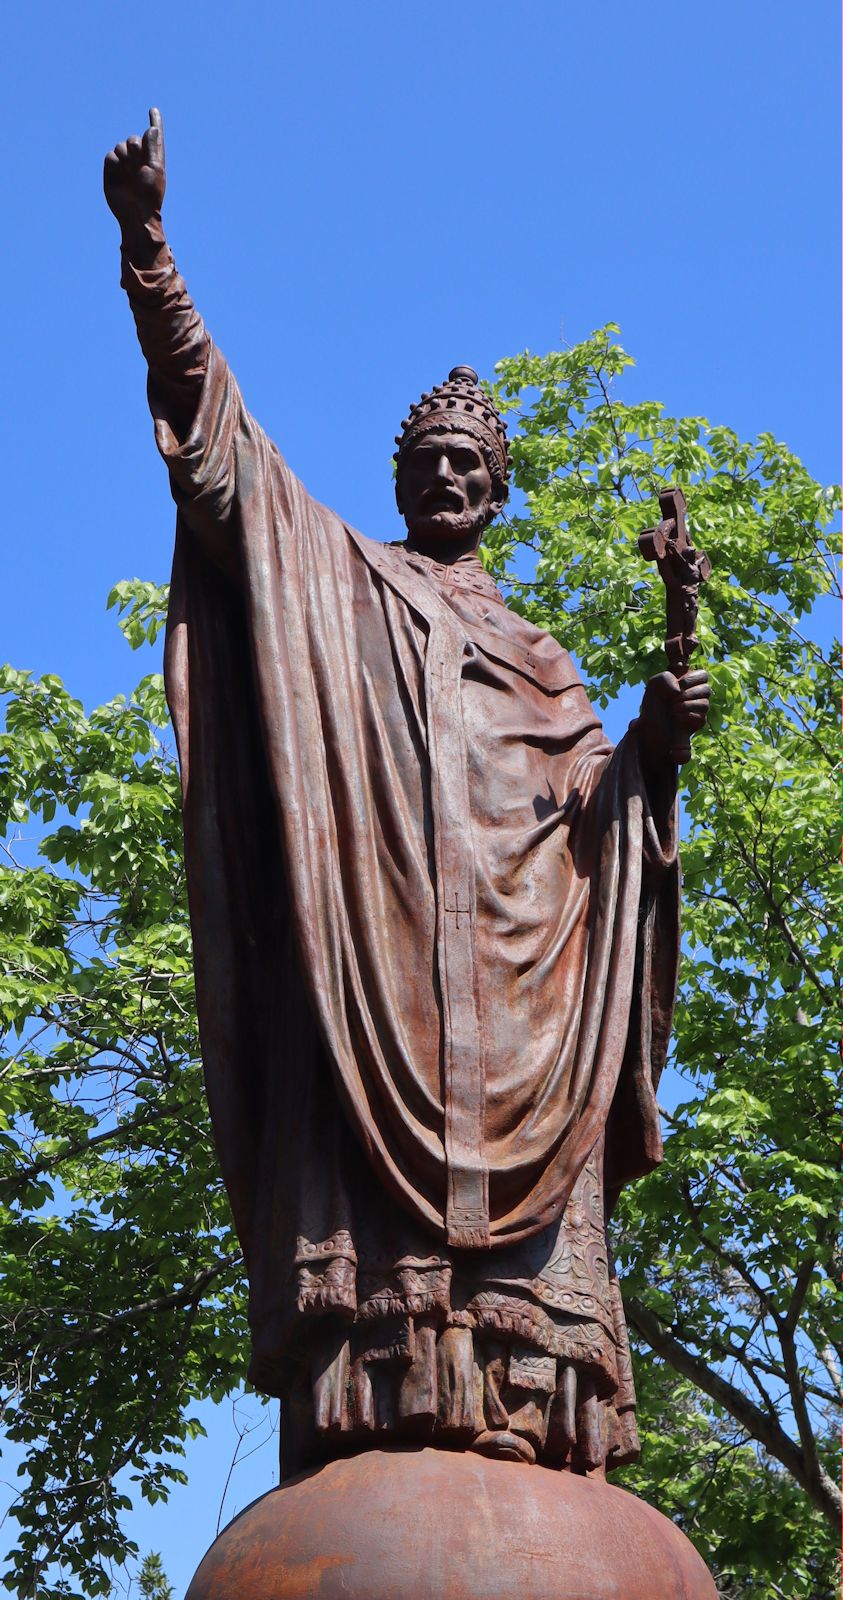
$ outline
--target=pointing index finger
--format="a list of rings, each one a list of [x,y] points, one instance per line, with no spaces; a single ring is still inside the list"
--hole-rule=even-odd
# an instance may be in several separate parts
[[[147,148],[150,156],[158,164],[163,164],[164,158],[164,146],[163,123],[160,111],[155,107],[151,107],[149,111],[149,127],[146,137]]]

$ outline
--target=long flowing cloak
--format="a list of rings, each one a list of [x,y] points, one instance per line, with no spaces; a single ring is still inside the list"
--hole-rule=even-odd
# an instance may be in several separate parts
[[[590,1316],[595,1287],[555,1281],[562,1218],[590,1163],[610,1195],[661,1159],[654,1087],[666,1053],[676,976],[678,883],[674,819],[657,825],[640,771],[635,729],[612,751],[565,650],[504,605],[473,564],[461,575],[362,536],[310,497],[247,411],[222,355],[213,347],[191,432],[180,441],[152,392],[157,434],[179,510],[165,674],[182,770],[186,851],[202,1052],[215,1139],[249,1273],[254,1381],[281,1393],[302,1313],[418,1314],[449,1299],[453,1308],[461,1262],[499,1288],[497,1326],[520,1329],[566,1307]],[[552,1348],[541,1327],[533,1342]]]

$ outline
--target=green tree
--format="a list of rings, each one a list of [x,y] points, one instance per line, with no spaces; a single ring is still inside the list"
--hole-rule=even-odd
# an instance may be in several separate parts
[[[12,1510],[21,1528],[8,1582],[20,1595],[107,1594],[113,1567],[138,1554],[123,1522],[135,1491],[153,1503],[184,1477],[180,1462],[186,1440],[201,1430],[190,1403],[208,1395],[221,1398],[240,1383],[246,1331],[239,1252],[213,1154],[201,1084],[184,885],[177,776],[171,749],[161,740],[166,713],[161,676],[147,675],[129,700],[120,697],[87,715],[58,679],[5,670],[0,682],[6,701],[6,733],[0,745],[0,798],[7,843],[0,879],[3,938],[0,1020],[7,1034],[0,1082],[0,1246],[3,1252],[2,1369],[7,1435],[24,1453],[24,1487]],[[111,600],[128,608],[123,628],[133,645],[156,638],[167,596],[152,585],[119,585]],[[37,817],[47,827],[35,854],[20,836],[21,824]],[[52,1578],[57,1564],[75,1587],[68,1589]]]
[[[637,556],[637,534],[658,517],[658,490],[678,481],[688,490],[693,536],[714,562],[700,617],[701,653],[714,683],[714,716],[685,775],[684,912],[685,946],[672,1059],[687,1091],[667,1120],[667,1159],[659,1171],[624,1195],[615,1232],[628,1316],[640,1344],[693,1386],[715,1442],[726,1420],[752,1446],[769,1485],[805,1532],[804,1561],[786,1540],[756,1538],[749,1504],[743,1507],[744,1557],[739,1526],[728,1531],[729,1565],[771,1574],[769,1594],[831,1594],[831,1550],[840,1516],[840,1495],[832,1475],[834,1415],[840,1399],[841,1324],[831,1273],[836,1185],[833,1149],[835,1019],[829,1006],[837,949],[830,891],[837,846],[836,729],[841,676],[834,651],[820,649],[808,617],[827,595],[840,595],[827,533],[840,504],[839,489],[823,489],[784,445],[768,433],[749,443],[701,418],[670,418],[658,403],[625,404],[613,391],[629,360],[610,325],[571,351],[502,362],[497,392],[515,420],[515,477],[524,508],[489,539],[489,564],[514,590],[521,608],[575,651],[600,705],[662,667],[663,603],[659,582]],[[626,1480],[678,1513],[670,1479],[682,1480],[683,1448],[666,1406],[675,1457],[654,1482],[645,1465]],[[713,1494],[719,1493],[729,1455],[711,1463]],[[817,1581],[813,1547],[825,1538],[826,1576]],[[524,550],[531,554],[533,571],[520,573]],[[821,1536],[811,1510],[830,1530]],[[703,1550],[717,1568],[717,1547]]]
[[[139,1594],[146,1600],[173,1600],[174,1590],[166,1578],[160,1554],[151,1552],[144,1558],[138,1580]]]
[[[722,1408],[708,1402],[698,1389],[651,1353],[639,1348],[636,1361],[642,1453],[641,1465],[624,1475],[624,1483],[678,1523],[705,1555],[723,1600],[791,1600],[795,1596],[809,1596],[813,1600],[837,1600],[835,1535],[821,1516],[806,1516],[804,1494],[791,1476],[764,1452],[754,1446],[747,1433]]]
[[[637,554],[637,532],[657,517],[658,487],[677,480],[688,490],[694,536],[715,562],[701,616],[702,657],[715,682],[715,720],[685,774],[685,952],[673,1059],[686,1091],[667,1117],[665,1166],[625,1195],[615,1233],[637,1353],[645,1458],[624,1480],[683,1523],[731,1596],[830,1598],[834,1584],[830,1443],[841,1339],[828,1262],[834,1189],[829,1121],[833,1100],[826,1001],[834,959],[827,896],[834,835],[831,724],[839,674],[813,639],[810,612],[833,588],[827,533],[838,502],[769,434],[750,444],[699,419],[670,419],[657,403],[623,404],[612,387],[629,362],[608,328],[570,351],[501,363],[498,392],[511,413],[519,513],[490,531],[486,558],[521,608],[575,652],[599,704],[662,668],[660,580]],[[191,1408],[202,1397],[222,1398],[242,1382],[246,1336],[242,1267],[210,1140],[198,1061],[176,777],[159,675],[87,715],[55,676],[39,680],[9,667],[0,678],[7,728],[0,744],[0,814],[7,846],[0,870],[0,1018],[6,1041],[0,1069],[0,1210],[2,1370],[7,1435],[25,1459],[8,1587],[24,1597],[107,1594],[115,1567],[138,1554],[126,1529],[133,1492],[155,1501],[181,1480],[184,1443],[200,1429]],[[166,591],[134,580],[111,594],[132,645],[155,641]]]

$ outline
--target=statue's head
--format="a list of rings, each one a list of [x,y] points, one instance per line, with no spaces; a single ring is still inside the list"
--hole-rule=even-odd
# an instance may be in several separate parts
[[[477,547],[485,528],[501,510],[508,493],[508,454],[505,425],[487,394],[479,388],[474,369],[463,366],[452,369],[447,382],[422,397],[402,424],[402,433],[396,437],[396,500],[407,525],[410,544],[443,558]]]

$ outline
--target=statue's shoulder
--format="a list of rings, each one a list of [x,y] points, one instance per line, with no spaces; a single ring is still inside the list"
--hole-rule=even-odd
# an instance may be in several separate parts
[[[353,550],[366,564],[374,572],[405,598],[417,605],[430,595],[430,588],[406,560],[403,542],[386,542],[369,538],[347,523],[343,523],[344,531]],[[422,604],[421,609],[425,611],[429,608]]]
[[[481,633],[476,642],[489,654],[508,661],[548,692],[557,693],[574,688],[582,688],[582,682],[569,652],[548,632],[539,628],[505,604],[491,608],[484,619]]]
[[[346,523],[345,532],[359,558],[414,610],[430,622],[454,626],[485,655],[525,677],[550,694],[584,687],[570,655],[554,637],[511,609],[499,591],[487,597],[482,594],[467,594],[460,586],[445,594],[417,564],[417,557],[409,559],[404,542],[386,543],[368,538]]]

